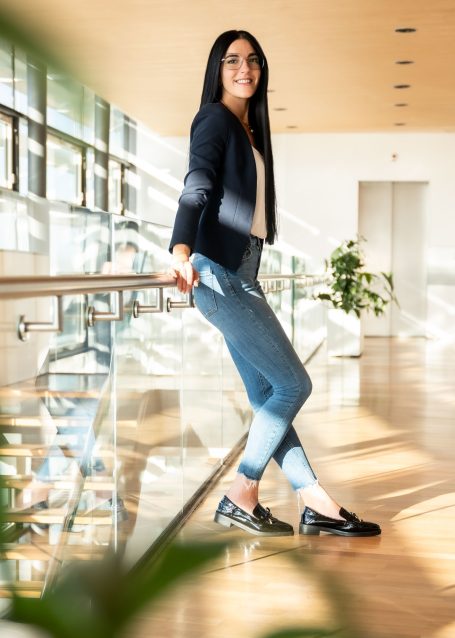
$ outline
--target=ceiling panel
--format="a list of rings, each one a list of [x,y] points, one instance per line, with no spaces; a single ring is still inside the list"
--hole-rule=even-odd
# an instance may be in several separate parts
[[[131,116],[162,135],[186,135],[192,118],[198,106],[207,56],[215,37],[222,31],[233,28],[247,29],[256,35],[266,52],[270,68],[270,114],[273,132],[418,131],[455,132],[455,0],[394,0],[269,0],[241,2],[237,0],[131,0],[127,3],[109,0],[2,0],[2,8],[20,21],[22,27],[42,36],[50,49],[70,67],[79,80]],[[416,33],[397,34],[396,27],[415,27]],[[412,59],[413,65],[397,65],[396,60]],[[395,84],[411,84],[409,89],[395,89]]]

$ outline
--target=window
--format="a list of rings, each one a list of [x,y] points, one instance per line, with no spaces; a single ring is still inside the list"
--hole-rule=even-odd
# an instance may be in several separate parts
[[[54,135],[48,135],[47,144],[47,199],[63,201],[76,205],[85,206],[85,180],[83,170],[85,167],[85,152],[84,148],[75,144],[65,141]]]

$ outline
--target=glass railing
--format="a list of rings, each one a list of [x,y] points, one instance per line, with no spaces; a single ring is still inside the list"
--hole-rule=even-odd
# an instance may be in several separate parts
[[[242,384],[219,334],[183,299],[172,286],[170,276],[151,276],[167,270],[170,228],[133,219],[82,210],[72,210],[61,204],[16,199],[8,206],[10,235],[3,239],[0,276],[1,343],[3,364],[0,374],[0,450],[1,500],[6,509],[1,525],[4,539],[0,591],[5,597],[13,586],[30,596],[38,596],[55,581],[62,564],[74,560],[101,558],[109,547],[121,552],[132,565],[169,533],[242,442],[250,423],[250,410]],[[295,259],[269,248],[265,253],[261,273],[269,300],[305,360],[324,338],[321,306],[310,298],[312,287],[319,281],[295,272]],[[60,297],[60,332],[54,332],[59,319],[55,299]],[[123,290],[121,299],[111,290]],[[31,217],[26,208],[40,212]]]

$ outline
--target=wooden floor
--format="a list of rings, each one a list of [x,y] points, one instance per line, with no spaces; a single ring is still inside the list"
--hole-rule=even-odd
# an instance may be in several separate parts
[[[332,635],[356,638],[455,638],[455,496],[454,467],[455,383],[455,347],[432,341],[369,338],[361,359],[328,359],[322,349],[307,366],[314,383],[314,392],[295,423],[320,481],[346,508],[381,524],[384,533],[378,538],[346,538],[330,535],[261,539],[238,530],[229,530],[212,523],[214,509],[236,470],[232,468],[198,509],[178,536],[181,540],[230,541],[221,559],[170,593],[153,608],[142,613],[128,633],[128,638],[166,637],[171,638],[257,638],[286,627],[345,627],[344,631]],[[261,500],[278,517],[293,523],[298,531],[299,514],[296,498],[276,466],[271,464],[262,481]]]

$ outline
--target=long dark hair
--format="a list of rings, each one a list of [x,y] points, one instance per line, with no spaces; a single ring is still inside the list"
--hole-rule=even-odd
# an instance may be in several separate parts
[[[276,198],[274,180],[273,160],[267,96],[268,76],[268,67],[267,60],[261,46],[254,36],[244,30],[231,30],[223,33],[216,39],[210,52],[206,69],[200,106],[210,103],[220,102],[222,95],[222,86],[220,81],[221,61],[232,42],[239,39],[246,39],[263,61],[259,83],[255,93],[249,103],[249,121],[254,131],[255,142],[264,159],[265,169],[265,201],[267,232],[266,243],[273,244],[277,234]]]

